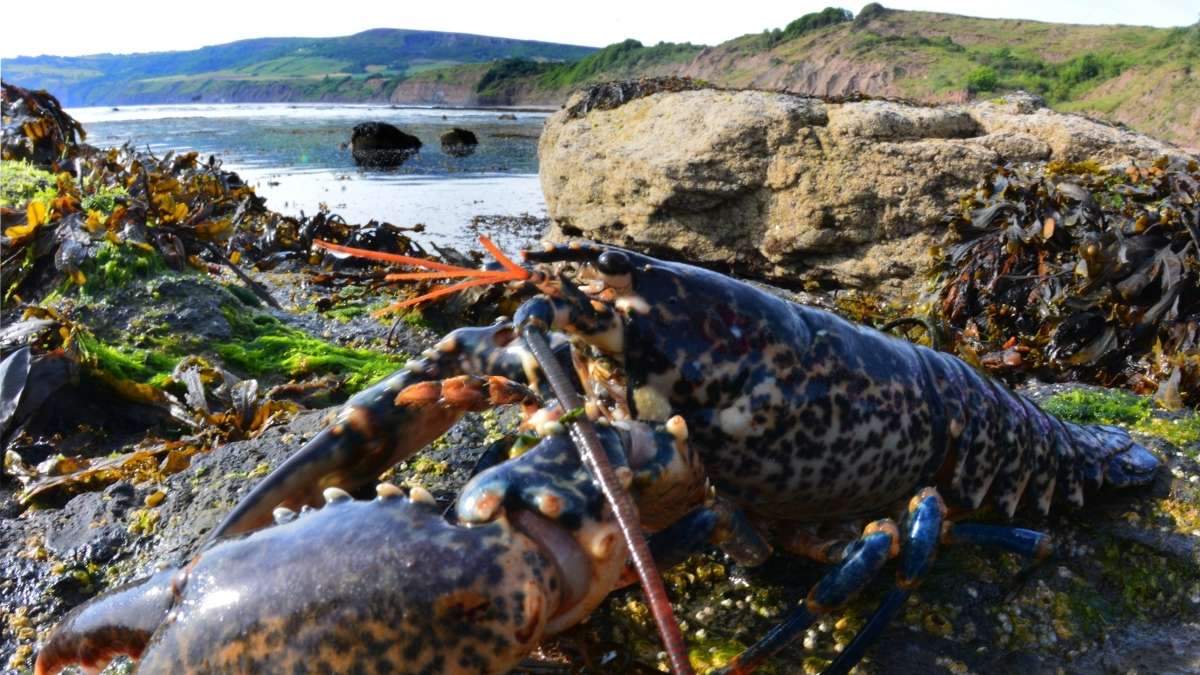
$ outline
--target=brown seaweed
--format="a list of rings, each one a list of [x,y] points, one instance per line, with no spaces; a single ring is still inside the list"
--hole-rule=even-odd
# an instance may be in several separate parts
[[[1052,163],[1035,169],[1000,167],[978,187],[947,221],[955,239],[941,255],[940,314],[952,332],[955,351],[995,373],[1077,380],[1154,395],[1165,405],[1200,405],[1200,201],[1200,168],[1196,163],[1162,159],[1149,166],[1131,166],[1123,170],[1105,170],[1093,163]]]

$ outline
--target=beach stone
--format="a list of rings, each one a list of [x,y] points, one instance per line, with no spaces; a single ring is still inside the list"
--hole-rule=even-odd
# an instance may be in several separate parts
[[[370,168],[393,168],[402,164],[423,146],[418,138],[403,131],[393,125],[383,122],[367,122],[356,125],[352,130],[351,149],[354,160],[358,166]]]
[[[854,288],[869,290],[894,299],[909,298],[922,288],[931,261],[929,251],[945,234],[944,218],[992,167],[1006,161],[1094,160],[1104,165],[1147,164],[1162,156],[1187,156],[1184,151],[1151,138],[1080,116],[1053,112],[1038,97],[1021,93],[968,105],[930,106],[883,100],[829,101],[785,93],[700,87],[693,82],[671,87],[600,85],[577,94],[547,122],[539,144],[540,177],[552,223],[551,238],[583,237],[689,261],[790,287]]]
[[[464,156],[472,154],[478,144],[478,140],[475,133],[466,129],[455,127],[440,136],[440,140],[443,151],[453,156]]]

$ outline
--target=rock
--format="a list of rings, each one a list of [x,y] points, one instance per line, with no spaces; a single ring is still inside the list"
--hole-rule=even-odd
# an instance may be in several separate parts
[[[497,116],[497,120],[505,120],[512,121],[517,119],[516,115],[511,113],[503,113]]]
[[[351,151],[357,165],[369,168],[393,168],[399,166],[422,147],[421,141],[416,137],[406,133],[393,125],[382,122],[367,122],[356,125],[353,129],[351,141]]]
[[[478,144],[478,140],[475,134],[469,130],[455,127],[440,136],[440,140],[443,151],[450,155],[460,157],[472,154],[475,150]]]
[[[1095,160],[1103,164],[1148,163],[1163,155],[1186,156],[1183,151],[1154,139],[1078,116],[1053,112],[1036,96],[1018,93],[996,101],[937,107],[882,100],[825,101],[785,93],[698,88],[695,82],[679,81],[668,87],[601,85],[577,94],[547,122],[539,145],[541,180],[556,238],[578,236],[623,245],[661,255],[686,259],[795,288],[815,281],[823,286],[862,288],[895,298],[911,296],[922,287],[931,247],[941,239],[945,214],[995,165],[1004,161]]]
[[[45,91],[32,91],[7,83],[0,83],[0,106],[2,110],[3,130],[0,154],[4,160],[25,160],[43,168],[51,168],[60,160],[77,151],[77,144],[87,136],[81,124],[64,112],[57,98]]]

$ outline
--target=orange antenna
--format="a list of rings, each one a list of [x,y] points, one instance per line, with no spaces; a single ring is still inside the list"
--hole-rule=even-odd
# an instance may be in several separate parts
[[[530,279],[531,273],[511,260],[487,236],[480,236],[479,243],[506,269],[502,270],[481,270],[452,265],[414,257],[347,247],[319,240],[314,240],[314,245],[321,248],[357,257],[418,267],[434,271],[426,272],[406,272],[389,274],[384,278],[389,281],[412,280],[430,280],[456,278],[467,278],[468,280],[448,286],[440,287],[414,298],[398,302],[373,313],[376,317],[430,300],[452,294],[471,287]]]

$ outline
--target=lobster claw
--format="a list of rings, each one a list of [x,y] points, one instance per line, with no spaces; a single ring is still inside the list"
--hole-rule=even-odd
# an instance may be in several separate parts
[[[253,488],[210,535],[211,540],[256,529],[271,523],[273,509],[281,506],[291,509],[320,505],[325,488],[335,487],[351,492],[373,482],[388,468],[410,457],[443,434],[467,412],[484,410],[504,404],[521,404],[529,414],[541,405],[539,397],[526,386],[500,376],[461,375],[443,380],[423,380],[421,375],[405,369],[352,398],[342,409],[335,424],[321,432]]]
[[[472,525],[484,524],[507,516],[549,551],[562,571],[562,606],[547,626],[547,633],[554,633],[583,619],[615,588],[624,566],[627,550],[607,501],[581,462],[570,436],[561,429],[542,438],[534,447],[518,457],[487,469],[468,482],[456,503],[456,515],[460,522]],[[620,476],[631,477],[619,435],[610,426],[599,426],[600,435],[610,460]]]

